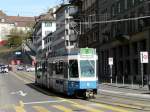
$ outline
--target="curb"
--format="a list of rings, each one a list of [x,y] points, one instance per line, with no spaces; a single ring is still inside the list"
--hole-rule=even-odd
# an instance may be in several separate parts
[[[122,86],[124,85],[118,85],[107,83],[103,83],[98,85],[105,85],[118,88],[125,89],[135,90],[140,91],[149,91],[148,88],[148,87],[139,88],[137,87],[133,87],[126,85]],[[135,86],[135,85],[134,84],[134,86]]]

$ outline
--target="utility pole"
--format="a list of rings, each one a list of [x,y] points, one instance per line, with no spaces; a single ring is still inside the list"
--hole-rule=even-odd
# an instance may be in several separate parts
[[[113,57],[109,57],[108,59],[108,63],[110,67],[110,79],[111,85],[113,81],[112,78],[113,80],[112,71],[113,61]]]

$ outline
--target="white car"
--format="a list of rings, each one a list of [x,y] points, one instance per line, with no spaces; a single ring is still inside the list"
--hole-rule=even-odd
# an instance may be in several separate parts
[[[35,67],[27,67],[26,70],[28,72],[34,72],[35,71]]]
[[[8,67],[2,66],[0,72],[3,73],[8,73]]]

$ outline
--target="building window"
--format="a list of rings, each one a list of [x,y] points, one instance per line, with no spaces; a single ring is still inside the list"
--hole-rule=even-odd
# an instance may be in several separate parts
[[[66,46],[69,46],[69,42],[70,41],[66,40]]]
[[[49,34],[51,32],[49,31],[45,31],[45,35]]]
[[[128,5],[127,0],[125,0],[124,4],[125,8],[125,10],[128,9]]]
[[[68,29],[66,29],[66,35],[70,34],[69,33]]]
[[[138,54],[137,42],[136,44],[136,42],[132,44],[133,49],[133,53],[134,55]]]
[[[134,7],[135,1],[135,0],[132,0],[132,4]]]
[[[121,11],[121,5],[122,4],[118,3],[118,13],[122,12]]]
[[[45,25],[45,27],[51,27],[52,25],[52,23],[50,22],[46,22]]]
[[[115,9],[116,8],[112,7],[112,16],[115,16]]]

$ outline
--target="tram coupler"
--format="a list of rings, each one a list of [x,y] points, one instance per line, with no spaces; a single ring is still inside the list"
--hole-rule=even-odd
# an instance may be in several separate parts
[[[85,92],[86,98],[94,98],[94,94],[93,90],[86,90],[86,94]]]

